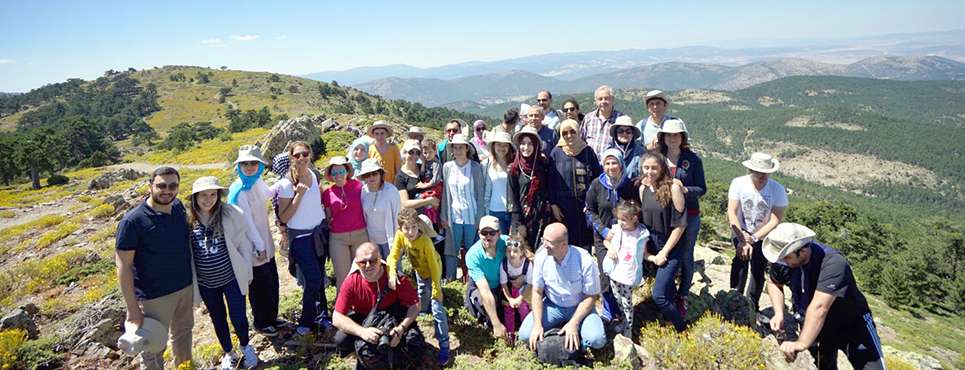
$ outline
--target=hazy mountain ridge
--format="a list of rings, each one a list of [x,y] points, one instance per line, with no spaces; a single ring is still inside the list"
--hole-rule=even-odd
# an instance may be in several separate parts
[[[726,90],[737,90],[788,76],[817,75],[860,77],[901,80],[965,80],[965,63],[937,56],[913,57],[887,56],[868,58],[846,65],[825,63],[799,58],[789,58],[760,61],[734,67],[716,64],[677,62],[660,63],[616,71],[596,74],[574,80],[562,80],[520,70],[477,75],[450,80],[421,78],[416,79],[390,78],[355,85],[360,90],[389,98],[415,101],[431,106],[436,106],[459,101],[485,101],[490,102],[509,99],[519,96],[530,97],[541,89],[548,89],[556,93],[573,93],[590,91],[603,84],[618,88],[658,88],[666,90],[677,90],[691,88]]]

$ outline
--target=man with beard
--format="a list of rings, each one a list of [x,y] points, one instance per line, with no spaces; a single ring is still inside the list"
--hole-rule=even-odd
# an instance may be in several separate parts
[[[845,257],[837,250],[815,241],[815,232],[803,225],[792,223],[781,223],[764,239],[762,255],[772,264],[785,266],[791,270],[786,282],[781,282],[769,277],[767,284],[768,294],[775,312],[770,322],[771,329],[776,332],[784,329],[784,285],[790,285],[795,310],[805,318],[797,341],[786,341],[781,344],[781,350],[787,361],[795,361],[798,352],[809,350],[814,358],[818,369],[837,369],[837,352],[843,351],[854,369],[884,369],[883,353],[876,327],[867,301],[858,288],[850,265]]]
[[[128,321],[140,327],[146,317],[153,318],[168,328],[172,341],[175,365],[181,364],[192,359],[193,297],[192,253],[189,244],[188,231],[185,208],[177,198],[180,178],[177,171],[170,167],[160,167],[153,172],[149,185],[150,195],[147,200],[125,214],[117,227],[116,246],[116,260],[118,279],[126,306]],[[158,352],[142,352],[142,369],[164,369],[163,348]]]

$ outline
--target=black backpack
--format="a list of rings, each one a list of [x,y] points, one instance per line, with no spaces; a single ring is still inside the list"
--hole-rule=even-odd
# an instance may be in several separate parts
[[[565,336],[561,335],[558,329],[554,328],[546,331],[543,335],[543,340],[538,343],[536,351],[537,357],[540,362],[560,366],[580,365],[581,352],[578,350],[570,353],[565,347]]]
[[[364,327],[376,327],[381,329],[384,333],[377,344],[368,343],[360,338],[355,341],[355,349],[358,363],[367,369],[402,369],[413,368],[425,363],[424,357],[428,354],[424,337],[416,324],[407,329],[402,340],[396,348],[389,347],[389,331],[405,318],[406,309],[397,301],[386,310],[377,310],[388,290],[387,284],[380,292],[373,308],[360,325]]]

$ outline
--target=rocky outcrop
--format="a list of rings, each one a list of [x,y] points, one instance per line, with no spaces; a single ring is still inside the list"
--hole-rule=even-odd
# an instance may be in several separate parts
[[[98,190],[107,189],[116,182],[124,180],[135,180],[142,177],[147,176],[147,174],[133,169],[120,169],[118,170],[106,172],[92,179],[89,185],[89,190]]]
[[[312,145],[319,141],[323,127],[332,127],[334,121],[328,120],[322,115],[314,116],[302,116],[282,121],[275,125],[270,132],[259,141],[263,153],[266,159],[270,159],[275,155],[279,153],[284,152],[288,144],[293,141],[304,141]]]
[[[933,357],[926,355],[917,353],[898,350],[888,346],[883,346],[882,350],[885,353],[886,357],[894,357],[913,366],[918,369],[927,370],[939,370],[943,369],[941,363]]]
[[[15,329],[20,329],[26,332],[29,338],[36,339],[39,335],[39,331],[34,319],[39,312],[36,306],[32,304],[29,304],[15,309],[9,312],[0,319],[0,330]]]
[[[105,347],[116,351],[116,343],[122,332],[122,326],[126,314],[118,292],[112,294],[72,315],[67,324],[61,331],[59,336],[65,339],[60,344],[75,355],[80,356],[92,351],[101,352],[101,347]]]

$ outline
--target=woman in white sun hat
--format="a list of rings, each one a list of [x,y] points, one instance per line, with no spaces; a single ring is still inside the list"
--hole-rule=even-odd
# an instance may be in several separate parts
[[[391,183],[385,181],[385,172],[375,159],[364,160],[358,175],[364,185],[362,189],[362,206],[365,218],[366,229],[369,241],[377,245],[384,256],[389,256],[390,243],[396,235],[396,224],[395,219],[402,208],[400,196],[397,188]]]
[[[245,301],[252,278],[252,260],[256,254],[264,256],[265,248],[260,235],[250,227],[252,223],[248,216],[235,206],[223,203],[222,198],[226,189],[220,185],[214,176],[199,177],[193,184],[188,214],[195,283],[195,301],[203,301],[211,319],[219,342],[224,353],[221,363],[221,369],[233,369],[238,359],[233,351],[227,319],[229,315],[243,353],[243,365],[249,369],[258,364],[258,358],[254,349],[249,343],[248,324]]]
[[[323,173],[327,180],[332,183],[321,195],[321,202],[324,207],[326,216],[330,221],[329,253],[331,257],[338,290],[351,268],[355,248],[368,240],[361,196],[363,187],[361,182],[353,178],[354,170],[346,157],[337,156],[331,158]]]
[[[762,253],[762,240],[782,221],[788,202],[787,193],[782,185],[768,176],[780,168],[779,161],[767,153],[755,152],[742,165],[747,168],[748,174],[732,180],[728,193],[728,202],[727,215],[733,235],[734,244],[737,250],[732,262],[730,278],[730,287],[747,295],[756,306],[764,287],[766,261]],[[748,269],[751,276],[748,280]]]
[[[265,253],[256,255],[252,261],[253,269],[253,278],[249,290],[249,301],[252,307],[253,325],[255,330],[265,336],[273,337],[277,335],[279,294],[279,278],[275,258],[275,247],[269,225],[267,204],[273,193],[261,177],[268,163],[263,157],[259,147],[252,145],[245,145],[239,148],[238,156],[235,162],[235,171],[238,177],[229,187],[227,203],[239,207],[254,223],[249,226],[256,231],[265,247]]]
[[[508,206],[510,199],[509,193],[508,168],[515,158],[515,149],[511,135],[507,132],[498,132],[492,134],[487,144],[490,156],[482,162],[486,183],[484,203],[487,209],[487,214],[496,217],[499,221],[500,233],[508,236],[511,223],[511,217]]]
[[[690,148],[687,128],[683,121],[678,119],[666,120],[657,135],[656,146],[660,153],[667,157],[670,168],[671,176],[681,184],[686,199],[687,225],[683,237],[680,243],[683,255],[681,266],[681,279],[676,304],[682,315],[686,316],[687,297],[691,286],[694,269],[694,249],[701,225],[699,198],[706,193],[706,182],[701,158]]]
[[[461,134],[457,134],[448,142],[446,151],[453,154],[453,160],[444,163],[442,172],[443,192],[440,209],[440,226],[449,229],[445,242],[445,271],[447,279],[456,279],[456,266],[462,266],[464,281],[468,275],[465,266],[465,253],[477,240],[476,226],[481,218],[485,215],[487,208],[484,203],[484,197],[486,182],[481,164],[471,159],[475,147]]]

